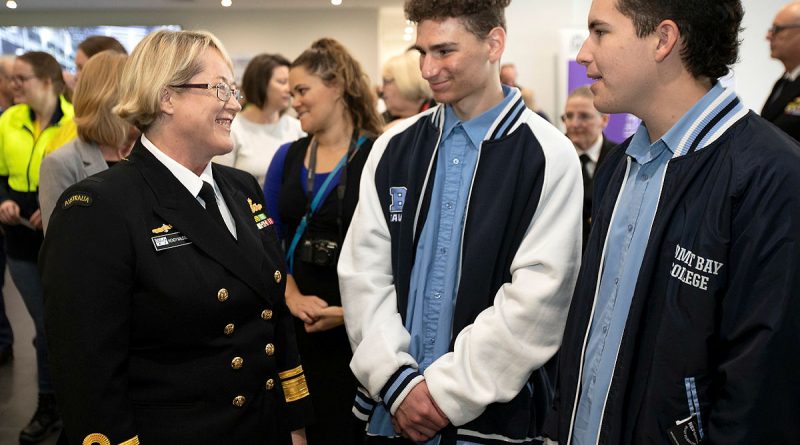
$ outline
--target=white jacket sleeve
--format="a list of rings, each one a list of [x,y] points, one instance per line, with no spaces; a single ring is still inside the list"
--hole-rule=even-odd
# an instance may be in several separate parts
[[[353,356],[350,366],[355,376],[375,400],[379,400],[389,381],[398,374],[398,370],[405,369],[416,375],[412,376],[407,375],[399,396],[392,397],[391,412],[393,412],[413,385],[422,380],[422,376],[416,373],[417,364],[408,351],[410,335],[403,325],[398,309],[391,262],[391,243],[389,231],[375,187],[375,172],[389,138],[386,134],[376,141],[362,173],[359,200],[353,218],[346,236],[338,263],[340,287],[346,329],[353,349]]]

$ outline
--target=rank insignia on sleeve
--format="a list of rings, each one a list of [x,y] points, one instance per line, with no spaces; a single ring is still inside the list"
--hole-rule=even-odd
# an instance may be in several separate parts
[[[91,196],[85,192],[75,192],[68,196],[64,201],[62,207],[63,209],[67,209],[73,206],[77,205],[85,207],[90,207],[93,201]]]
[[[154,234],[158,234],[165,233],[172,229],[172,226],[168,224],[164,224],[159,227],[153,229],[150,231]]]
[[[251,211],[251,213],[255,213],[261,211],[263,207],[263,205],[262,204],[258,204],[253,202],[252,199],[248,198],[247,201]]]

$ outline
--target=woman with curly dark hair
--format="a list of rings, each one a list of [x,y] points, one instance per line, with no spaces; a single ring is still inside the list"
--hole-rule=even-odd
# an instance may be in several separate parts
[[[265,194],[268,213],[275,221],[285,244],[289,271],[285,298],[289,309],[295,317],[299,348],[304,361],[307,382],[312,393],[316,424],[307,428],[308,444],[343,444],[360,443],[364,431],[350,412],[356,391],[356,380],[348,366],[352,355],[345,330],[336,268],[340,249],[358,200],[360,176],[375,137],[381,132],[382,121],[376,109],[376,98],[361,66],[339,42],[325,37],[315,42],[292,63],[289,78],[294,103],[302,128],[309,136],[281,147],[275,155],[266,176]]]

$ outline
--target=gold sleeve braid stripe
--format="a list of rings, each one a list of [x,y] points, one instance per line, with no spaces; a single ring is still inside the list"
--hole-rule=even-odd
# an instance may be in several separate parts
[[[81,445],[111,445],[110,440],[105,435],[98,433],[93,433],[86,436],[83,441]]]
[[[86,436],[83,441],[81,445],[112,445],[108,437],[102,434],[98,433],[93,433]],[[124,442],[120,443],[120,445],[140,445],[138,435]]]
[[[278,375],[281,380],[285,380],[299,375],[303,373],[303,369],[301,364],[295,368],[285,371],[279,373]]]
[[[308,396],[309,392],[306,381],[304,374],[300,376],[281,382],[286,402],[291,402],[299,400]]]

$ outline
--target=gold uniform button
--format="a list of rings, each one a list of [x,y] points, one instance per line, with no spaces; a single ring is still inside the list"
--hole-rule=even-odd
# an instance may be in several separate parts
[[[217,297],[220,302],[225,302],[229,297],[229,292],[224,288],[223,288],[218,291],[217,296]]]
[[[282,279],[282,275],[280,271],[278,270],[277,269],[274,273],[274,279],[276,283],[280,283]]]
[[[265,386],[266,390],[270,391],[271,390],[274,388],[274,384],[275,384],[273,379],[268,379],[266,382]]]
[[[267,356],[273,356],[275,351],[275,348],[273,344],[271,343],[270,343],[266,345],[265,350]]]
[[[264,320],[269,320],[271,319],[273,315],[273,311],[269,309],[264,309],[261,314],[261,318]]]
[[[242,368],[243,364],[243,358],[239,357],[235,357],[232,361],[231,363],[231,367],[235,370]]]
[[[246,399],[244,396],[240,395],[238,396],[237,396],[233,399],[232,404],[236,407],[241,407],[245,405]]]
[[[227,335],[231,335],[234,331],[235,328],[234,324],[227,324],[224,329],[224,334]]]

